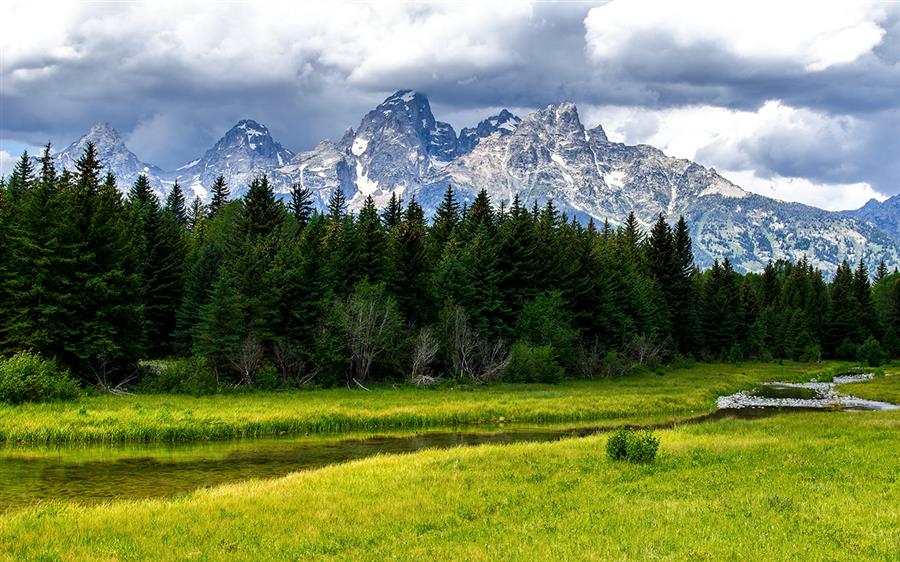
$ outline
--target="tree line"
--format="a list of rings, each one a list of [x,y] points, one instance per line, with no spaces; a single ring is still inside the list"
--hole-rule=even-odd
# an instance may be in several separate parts
[[[91,143],[72,171],[56,169],[48,145],[37,163],[24,154],[10,177],[0,182],[0,354],[31,350],[67,366],[86,382],[115,382],[133,374],[140,359],[195,356],[220,384],[256,385],[262,372],[275,372],[284,384],[365,385],[367,381],[406,380],[423,384],[449,378],[478,382],[494,380],[551,381],[564,377],[615,376],[635,364],[651,365],[680,356],[706,360],[846,358],[878,362],[888,355],[900,356],[900,275],[881,264],[872,278],[864,265],[841,264],[830,282],[806,260],[769,262],[762,274],[738,274],[726,258],[704,272],[695,267],[688,226],[683,218],[672,226],[662,217],[645,233],[632,213],[621,227],[581,223],[559,212],[551,201],[527,208],[516,196],[509,205],[494,205],[484,189],[470,203],[460,202],[450,186],[430,222],[414,198],[404,202],[395,193],[383,210],[368,196],[358,213],[350,213],[340,188],[332,193],[326,212],[315,211],[310,191],[295,185],[286,204],[277,199],[265,175],[253,180],[242,199],[232,201],[224,177],[214,182],[210,204],[187,201],[177,181],[163,202],[142,175],[123,198],[111,173],[106,175]]]

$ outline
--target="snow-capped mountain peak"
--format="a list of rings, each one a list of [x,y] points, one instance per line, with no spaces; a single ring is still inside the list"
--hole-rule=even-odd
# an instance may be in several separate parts
[[[207,199],[207,190],[219,175],[224,175],[228,182],[233,196],[240,196],[255,176],[261,173],[267,174],[287,163],[295,155],[274,140],[267,127],[253,120],[245,119],[237,123],[201,157],[179,168],[173,174],[168,174],[165,181],[169,183],[176,179],[195,195]]]
[[[98,157],[103,164],[105,170],[110,171],[115,175],[119,188],[126,191],[137,179],[139,175],[145,174],[151,179],[151,184],[158,196],[162,196],[166,190],[159,177],[164,172],[155,166],[140,161],[136,155],[129,150],[120,134],[108,122],[97,122],[87,133],[54,156],[55,162],[59,169],[75,170],[75,164],[82,155],[88,143],[93,143]]]

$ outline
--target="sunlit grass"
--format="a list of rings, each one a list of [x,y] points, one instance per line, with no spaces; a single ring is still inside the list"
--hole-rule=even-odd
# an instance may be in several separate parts
[[[900,552],[900,412],[823,412],[786,414],[752,421],[730,419],[657,432],[663,442],[657,462],[645,466],[607,460],[604,453],[606,435],[551,443],[477,447],[373,458],[276,479],[223,486],[172,500],[122,502],[99,507],[48,504],[0,517],[0,558],[155,560],[195,559],[280,560],[336,558],[350,560],[412,559],[539,560],[581,559],[896,560]]]
[[[279,393],[234,394],[199,397],[164,395],[119,396],[93,396],[79,402],[0,406],[0,441],[34,443],[65,442],[132,442],[183,441],[276,435],[486,424],[502,422],[527,423],[569,423],[594,422],[600,425],[645,424],[659,423],[699,415],[713,410],[716,396],[749,387],[758,381],[804,379],[830,365],[748,363],[740,366],[700,364],[688,369],[666,371],[662,377],[651,372],[615,380],[565,382],[559,385],[498,385],[481,387],[425,389],[381,387],[368,392],[357,389],[336,389]]]
[[[840,392],[865,399],[888,402],[895,404],[900,404],[900,375],[894,374],[889,374],[883,377],[877,377],[869,381],[854,383],[850,383],[839,387]]]

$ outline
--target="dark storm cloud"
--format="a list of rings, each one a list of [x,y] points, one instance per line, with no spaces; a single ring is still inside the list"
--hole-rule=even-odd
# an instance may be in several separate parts
[[[900,10],[890,5],[833,14],[813,6],[755,19],[755,12],[716,12],[715,4],[677,3],[680,17],[656,16],[668,4],[618,3],[578,4],[400,4],[268,7],[263,9],[250,4],[207,5],[95,4],[61,8],[45,37],[36,34],[39,12],[20,5],[11,10],[0,39],[4,45],[1,137],[38,146],[51,137],[58,145],[73,140],[98,120],[111,121],[141,158],[169,169],[197,157],[239,119],[251,118],[266,124],[277,139],[292,150],[308,149],[324,138],[336,138],[391,91],[409,87],[429,93],[437,117],[465,127],[500,107],[533,108],[569,99],[583,105],[642,107],[652,113],[678,107],[714,106],[755,113],[770,99],[799,110],[786,124],[767,123],[762,134],[717,146],[698,147],[698,157],[715,166],[733,165],[757,170],[759,175],[801,176],[817,182],[868,182],[884,194],[900,191],[897,131],[900,119]],[[651,136],[656,117],[636,121],[630,130]],[[818,29],[830,32],[818,44]],[[771,32],[774,45],[764,39]]]

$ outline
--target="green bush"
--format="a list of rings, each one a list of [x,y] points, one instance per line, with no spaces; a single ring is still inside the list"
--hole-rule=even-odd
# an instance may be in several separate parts
[[[634,370],[628,359],[623,354],[616,351],[610,351],[603,355],[600,371],[602,376],[606,378],[617,378],[629,374]]]
[[[606,448],[607,456],[612,460],[626,460],[636,463],[650,463],[655,459],[659,446],[659,439],[650,431],[637,431],[624,428],[616,431],[608,439]]]
[[[144,392],[157,393],[190,394],[196,396],[214,394],[220,390],[214,372],[210,369],[206,359],[200,355],[191,357],[148,362],[143,364],[144,372],[139,388]]]
[[[627,455],[627,443],[629,435],[633,431],[626,429],[619,429],[612,434],[607,441],[606,450],[608,458],[612,460],[624,460]]]
[[[670,368],[674,370],[681,369],[686,369],[694,367],[696,363],[695,359],[692,357],[680,354],[676,354],[672,359],[670,363]]]
[[[864,342],[858,349],[858,360],[867,362],[870,367],[879,367],[888,359],[881,347],[880,343],[874,338],[870,336]]]
[[[637,463],[647,463],[651,462],[655,459],[659,446],[659,439],[649,431],[643,431],[639,432],[634,432],[627,441],[626,446],[627,453],[626,456],[627,460]]]
[[[532,346],[522,340],[512,346],[510,350],[510,361],[505,373],[505,379],[512,382],[558,383],[563,378],[563,369],[555,360],[552,347],[548,345],[542,346]]]
[[[834,355],[840,359],[853,360],[857,358],[858,354],[858,346],[848,338],[845,338],[842,342],[836,349]]]
[[[255,385],[258,390],[269,391],[285,389],[285,383],[278,371],[274,366],[270,364],[264,365],[257,371]]]
[[[60,370],[54,360],[46,359],[37,354],[22,351],[7,359],[0,361],[0,401],[16,404],[27,402],[34,402],[77,399],[83,394],[77,382],[65,370]]]

